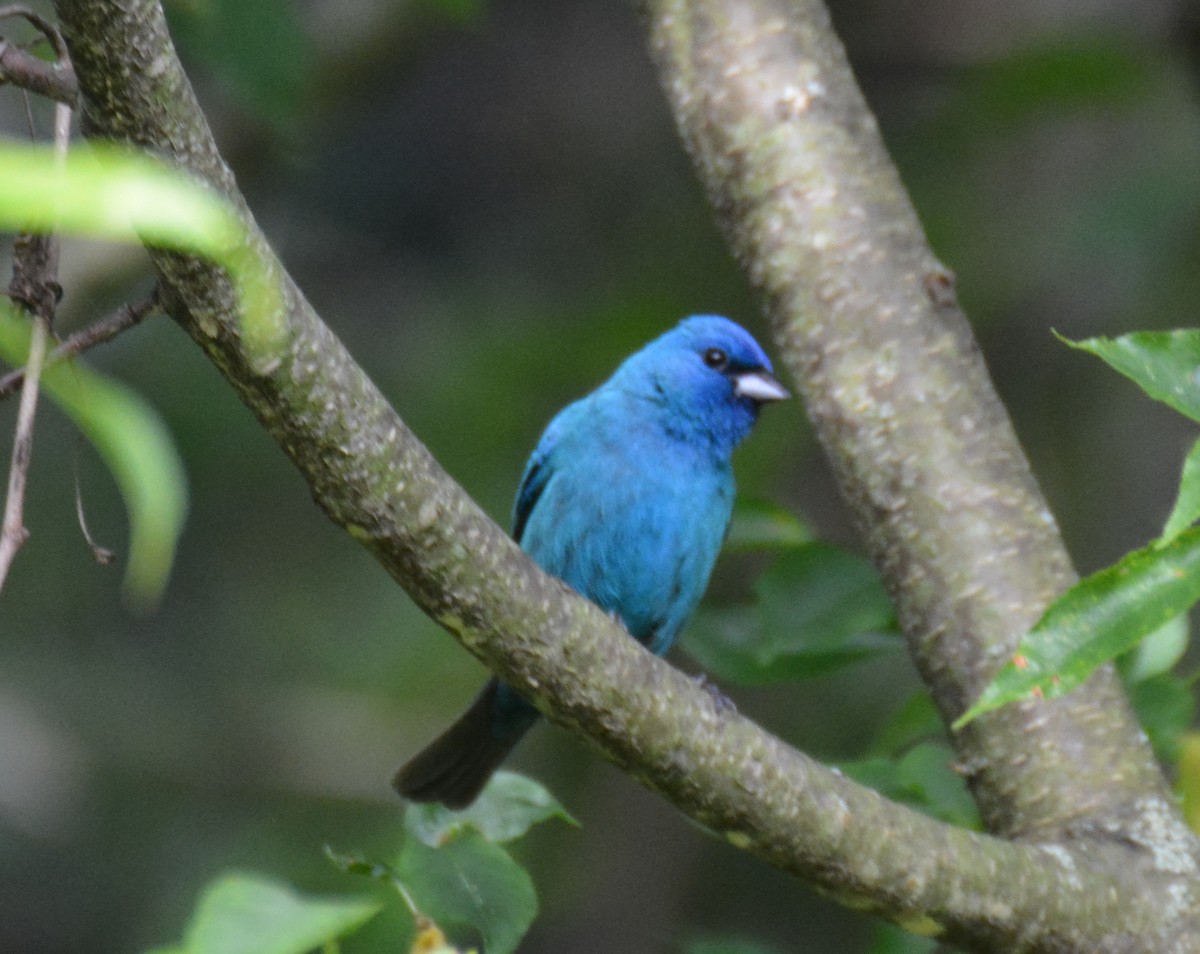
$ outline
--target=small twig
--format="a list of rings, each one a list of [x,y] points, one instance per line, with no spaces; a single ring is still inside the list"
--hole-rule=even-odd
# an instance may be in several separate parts
[[[61,292],[57,279],[60,243],[57,234],[23,237],[15,247],[13,277],[9,292],[23,301],[34,322],[18,413],[3,521],[0,525],[0,591],[16,554],[29,536],[23,520],[25,496],[32,446],[40,379],[51,334],[51,325]],[[72,109],[64,103],[57,103],[55,109],[54,136],[54,159],[60,168],[65,162],[70,138]],[[0,8],[0,16],[22,15],[45,34],[54,47],[60,63],[69,62],[66,46],[57,28],[25,8]]]
[[[97,543],[91,534],[86,519],[82,493],[82,484],[79,465],[80,449],[83,443],[82,439],[77,443],[74,464],[75,499],[77,518],[80,530],[95,562],[99,565],[106,566],[112,563],[116,558],[116,554],[111,550]]]
[[[45,355],[46,343],[49,337],[49,322],[40,316],[35,316],[30,351],[26,366],[26,376],[18,412],[3,523],[0,527],[0,591],[17,552],[29,536],[23,522],[23,509],[28,470],[32,449],[33,426],[39,390],[37,386]]]
[[[45,367],[51,367],[111,340],[123,332],[137,325],[158,308],[157,292],[135,304],[126,303],[104,318],[71,335],[56,348],[47,358]],[[0,400],[9,397],[20,389],[26,373],[25,368],[20,368],[0,377]]]

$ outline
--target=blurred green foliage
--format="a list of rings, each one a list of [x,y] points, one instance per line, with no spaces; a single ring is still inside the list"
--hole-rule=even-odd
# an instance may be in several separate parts
[[[127,615],[112,571],[92,566],[74,524],[73,427],[49,413],[39,425],[27,521],[31,530],[0,604],[0,949],[127,953],[180,937],[203,891],[233,870],[262,871],[265,884],[300,903],[364,890],[321,856],[321,845],[353,845],[396,862],[410,817],[394,799],[386,781],[473,693],[481,670],[411,605],[367,555],[316,512],[301,481],[189,341],[165,321],[149,322],[86,360],[145,396],[170,428],[192,485],[191,515],[161,610],[149,619]],[[169,11],[192,77],[253,209],[308,295],[447,468],[503,523],[526,455],[552,412],[598,383],[624,355],[687,312],[725,311],[768,337],[679,149],[632,11],[618,5],[544,0],[382,4],[359,0],[297,4],[175,1]],[[1170,512],[1192,428],[1052,340],[1051,327],[1076,338],[1193,323],[1200,287],[1200,127],[1192,56],[1139,9],[1136,22],[1072,21],[1067,3],[1045,3],[1023,28],[980,7],[975,20],[908,17],[901,32],[888,5],[834,5],[850,53],[939,253],[949,265],[1051,506],[1082,568],[1100,568],[1157,534]],[[704,613],[683,646],[703,667],[750,683],[724,686],[740,709],[806,750],[937,816],[976,824],[934,710],[899,648],[891,617],[796,403],[765,418],[736,464],[743,504]],[[537,888],[539,912],[520,951],[689,949],[687,938],[718,938],[695,950],[929,951],[928,941],[865,922],[683,823],[676,813],[549,727],[527,741],[515,765],[549,784],[584,827],[540,826],[502,847],[468,828],[449,843],[480,852],[509,882],[516,912]],[[118,248],[68,244],[64,332],[148,288],[145,260]],[[1152,663],[1128,665],[1135,704],[1162,757],[1179,760],[1181,782],[1198,791],[1190,725],[1194,684]],[[87,452],[79,462],[84,503],[96,537],[123,555],[130,552],[120,496]],[[412,933],[412,916],[387,885],[375,886],[386,907],[344,942],[347,952],[394,951]],[[24,130],[24,106],[7,96],[4,128]]]
[[[250,875],[234,873],[221,877],[206,890],[188,927],[182,946],[156,949],[150,954],[305,954],[355,929],[378,912],[380,905],[368,899],[318,898],[300,896],[285,885]]]

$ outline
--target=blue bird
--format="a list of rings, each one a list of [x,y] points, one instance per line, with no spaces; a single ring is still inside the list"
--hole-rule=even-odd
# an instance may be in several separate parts
[[[562,410],[549,424],[526,467],[515,501],[512,535],[534,562],[619,619],[630,634],[655,654],[665,654],[701,599],[728,528],[735,490],[730,456],[755,423],[761,405],[789,396],[772,374],[772,364],[754,338],[736,323],[717,315],[691,316],[628,358],[604,385]],[[492,677],[459,720],[398,771],[393,783],[398,793],[415,802],[439,802],[456,810],[474,801],[496,768],[539,717],[537,710],[508,685]]]

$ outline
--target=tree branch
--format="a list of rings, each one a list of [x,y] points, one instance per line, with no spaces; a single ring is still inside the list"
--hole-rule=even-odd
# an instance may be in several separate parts
[[[913,656],[948,723],[965,710],[1054,598],[1075,580],[1067,554],[953,294],[953,278],[931,253],[822,4],[816,0],[647,0],[653,46],[679,126],[735,253],[766,303],[780,344],[865,538],[896,602]],[[1174,815],[1169,794],[1110,667],[1062,700],[1009,706],[966,727],[956,741],[989,829],[1008,835],[1052,837],[1092,823],[1132,837],[1149,815]]]
[[[56,61],[45,61],[14,44],[5,37],[0,37],[0,85],[14,85],[35,94],[43,96],[73,107],[78,96],[78,89],[72,65],[53,26],[28,8],[18,5],[0,7],[0,19],[19,17],[27,20],[55,45]]]
[[[271,261],[283,290],[291,339],[267,372],[257,372],[242,349],[229,285],[220,271],[201,261],[151,250],[170,315],[200,344],[308,480],[318,505],[372,551],[422,608],[537,705],[696,819],[740,846],[854,904],[980,950],[1100,951],[1173,949],[1166,939],[1194,896],[1176,889],[1177,905],[1164,907],[1166,874],[1134,884],[1126,875],[1130,851],[1112,840],[1064,846],[1021,845],[952,828],[894,804],[813,762],[737,714],[721,710],[707,692],[629,639],[606,615],[536,568],[439,467],[304,300],[245,211],[251,243]],[[156,0],[57,0],[80,80],[87,134],[139,145],[181,164],[245,209],[175,55]]]

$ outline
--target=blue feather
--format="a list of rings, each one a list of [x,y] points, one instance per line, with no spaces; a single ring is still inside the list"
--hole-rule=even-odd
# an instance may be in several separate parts
[[[528,463],[516,496],[513,518],[514,538],[535,562],[621,621],[630,634],[654,653],[665,654],[694,611],[703,594],[729,525],[735,491],[730,455],[754,426],[761,404],[788,396],[772,375],[771,362],[750,334],[727,318],[708,315],[690,317],[628,358],[604,385],[561,411],[549,424]],[[461,808],[472,802],[497,766],[537,719],[537,711],[507,684],[491,679],[468,710],[455,724],[401,769],[393,784],[404,797]]]

